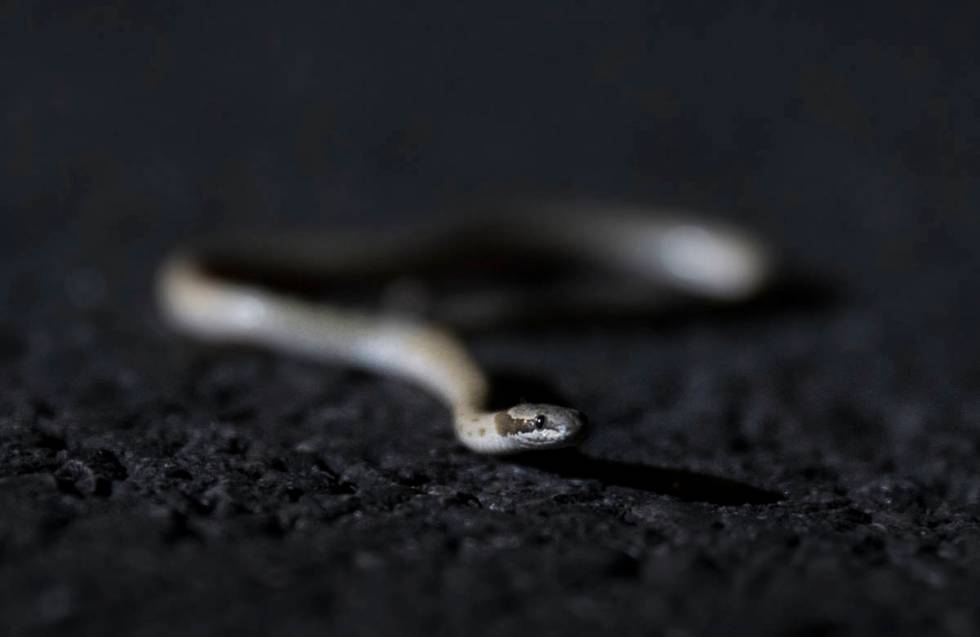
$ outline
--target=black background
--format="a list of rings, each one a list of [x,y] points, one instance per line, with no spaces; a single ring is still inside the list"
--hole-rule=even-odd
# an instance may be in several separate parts
[[[0,624],[13,632],[196,634],[209,632],[499,634],[594,631],[732,634],[859,632],[977,634],[980,576],[980,342],[978,338],[980,95],[975,2],[792,7],[779,1],[744,8],[694,3],[316,3],[258,7],[258,3],[118,3],[0,2],[0,253]],[[794,278],[782,292],[738,311],[635,323],[491,332],[471,342],[481,362],[553,383],[598,423],[580,458],[516,464],[479,458],[454,445],[445,411],[435,399],[406,383],[251,351],[202,347],[170,334],[158,320],[150,295],[153,269],[168,248],[189,237],[250,227],[371,225],[465,212],[470,204],[528,195],[691,207],[759,230],[814,287]]]

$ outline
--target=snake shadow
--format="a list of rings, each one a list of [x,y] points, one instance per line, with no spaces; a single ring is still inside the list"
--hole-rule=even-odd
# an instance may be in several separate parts
[[[673,497],[686,501],[710,503],[720,505],[771,504],[781,501],[784,497],[778,492],[760,488],[744,482],[704,473],[595,458],[587,455],[576,449],[568,449],[515,458],[512,462],[548,472],[564,478],[595,480],[607,486],[620,486]]]
[[[508,462],[545,471],[563,478],[595,480],[605,485],[625,487],[677,498],[686,501],[703,502],[722,505],[771,504],[783,500],[782,494],[743,482],[699,472],[595,458],[576,449],[565,449],[513,457]],[[491,376],[493,392],[491,405],[497,407],[530,401],[568,404],[567,400],[546,381],[517,372],[496,370]]]

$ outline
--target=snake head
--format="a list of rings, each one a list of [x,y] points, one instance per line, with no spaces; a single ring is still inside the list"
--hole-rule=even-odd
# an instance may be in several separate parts
[[[525,403],[497,413],[494,419],[497,433],[503,437],[512,439],[526,449],[549,449],[576,445],[584,438],[587,430],[587,420],[581,412],[570,408],[544,404],[529,404]]]

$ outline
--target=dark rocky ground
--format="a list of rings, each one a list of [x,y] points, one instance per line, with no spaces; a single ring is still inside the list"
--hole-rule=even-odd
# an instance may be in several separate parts
[[[174,4],[152,11],[111,4],[16,2],[4,6],[0,304],[0,626],[5,634],[553,634],[976,634],[980,629],[980,332],[980,213],[976,11],[945,7],[924,13],[849,7],[808,16],[779,8],[698,15],[693,9],[580,3],[555,9],[442,6],[262,11]],[[592,416],[597,428],[578,458],[559,455],[509,462],[476,457],[453,444],[447,414],[435,399],[406,383],[242,349],[204,347],[174,336],[158,321],[149,291],[153,268],[168,248],[189,236],[243,226],[400,223],[456,202],[529,191],[703,207],[764,233],[797,273],[775,292],[742,308],[633,321],[498,330],[473,336],[474,352],[491,368],[554,386]]]

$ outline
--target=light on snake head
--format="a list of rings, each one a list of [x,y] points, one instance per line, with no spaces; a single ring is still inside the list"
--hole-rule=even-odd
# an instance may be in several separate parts
[[[587,421],[582,413],[570,408],[552,405],[524,403],[497,413],[494,420],[498,434],[512,439],[528,449],[557,448],[577,444],[586,435]]]

